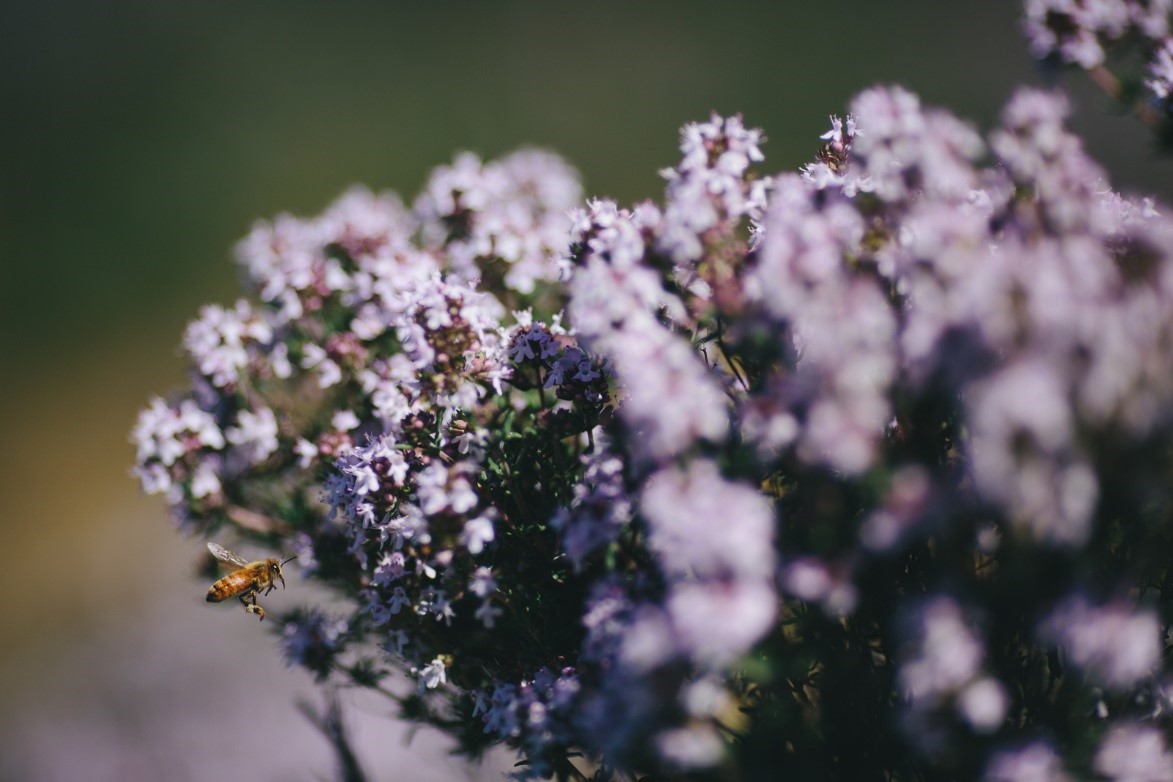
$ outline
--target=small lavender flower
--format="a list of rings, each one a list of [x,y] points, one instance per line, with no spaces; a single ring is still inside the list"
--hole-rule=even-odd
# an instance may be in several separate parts
[[[658,233],[658,247],[677,263],[695,262],[701,256],[710,232],[721,227],[724,223],[760,213],[765,204],[765,188],[752,186],[747,177],[749,166],[764,159],[759,146],[765,139],[760,130],[745,128],[740,116],[723,118],[714,113],[708,123],[691,123],[682,128],[680,148],[682,160],[678,168],[664,170],[662,174],[668,182],[663,222]]]
[[[255,314],[247,301],[239,300],[231,311],[214,305],[202,307],[199,318],[188,325],[184,335],[184,346],[201,373],[215,386],[221,388],[237,383],[242,370],[246,369],[254,354],[264,350],[272,341],[273,333],[269,325]]]
[[[670,766],[682,769],[700,769],[712,767],[717,764],[724,754],[724,743],[716,729],[708,725],[694,724],[687,727],[666,730],[657,735],[655,739],[657,751]]]
[[[255,411],[243,410],[237,415],[237,424],[225,430],[225,438],[234,448],[233,454],[238,454],[247,466],[261,463],[279,449],[278,428],[274,412],[269,407],[263,407]]]
[[[303,614],[295,614],[287,620],[282,631],[280,643],[287,666],[302,666],[314,673],[321,680],[328,675],[335,660],[344,647],[348,624],[344,619],[330,617],[315,609]]]
[[[658,555],[667,574],[673,578],[708,578],[757,579],[770,578],[774,570],[773,537],[774,515],[768,503],[756,489],[724,480],[713,463],[696,459],[686,471],[674,468],[662,471],[649,478],[641,494],[641,511],[648,520],[650,548]]]
[[[1092,3],[1075,3],[1058,0],[1027,0],[1025,26],[1032,53],[1039,57],[1057,55],[1064,61],[1090,68],[1103,62],[1105,55],[1103,46],[1121,39],[1131,29],[1148,38],[1159,38],[1168,34],[1173,5],[1166,0],[1143,2],[1135,0],[1104,0]]]
[[[1160,660],[1160,628],[1155,615],[1135,612],[1132,607],[1122,603],[1094,606],[1082,597],[1073,597],[1060,605],[1045,619],[1039,629],[1043,637],[1059,645],[1067,654],[1071,662],[1103,685],[1119,689],[1126,689],[1151,673]]]
[[[778,179],[776,202],[765,218],[763,243],[749,279],[754,295],[773,316],[792,329],[798,374],[762,388],[763,393],[746,399],[741,417],[764,454],[795,444],[803,460],[826,463],[851,473],[869,467],[891,412],[885,397],[896,368],[894,355],[895,317],[883,291],[874,280],[848,274],[841,261],[843,253],[854,251],[863,234],[863,222],[847,202],[815,205],[814,190],[796,177]]]
[[[973,388],[970,417],[973,430],[970,448],[976,486],[990,499],[1002,503],[1014,519],[1043,539],[1069,543],[1084,543],[1099,494],[1095,474],[1082,458],[1074,441],[1073,419],[1068,398],[1054,367],[1048,363],[1027,361],[1008,368]]]
[[[181,456],[201,448],[220,450],[225,444],[223,433],[217,425],[214,416],[198,408],[193,400],[182,400],[178,407],[172,407],[156,396],[149,408],[141,411],[132,436],[138,448],[138,461],[156,460],[165,467],[173,465]]]
[[[589,556],[615,541],[631,519],[633,502],[624,483],[624,462],[618,455],[610,452],[600,444],[593,453],[583,457],[586,466],[582,479],[574,486],[574,501],[562,507],[550,521],[551,526],[562,533],[561,547],[576,568],[581,569]]]
[[[1000,751],[993,756],[987,765],[983,778],[984,782],[1068,782],[1071,778],[1064,770],[1062,762],[1052,747],[1042,742],[1035,742],[1019,748]]]
[[[224,501],[222,477],[225,471],[223,452],[226,446],[225,435],[214,415],[200,408],[193,399],[183,399],[176,405],[170,405],[156,397],[149,407],[141,411],[132,434],[137,451],[135,473],[146,493],[165,493],[175,521],[182,526],[203,523],[207,513],[221,507]]]
[[[916,651],[901,666],[898,678],[902,690],[914,705],[937,699],[949,693],[958,691],[978,674],[985,653],[979,638],[971,629],[958,604],[947,598],[938,598],[916,610],[908,619],[912,625],[910,634]]]
[[[1169,752],[1161,732],[1153,727],[1136,724],[1119,724],[1112,727],[1099,746],[1094,759],[1094,768],[1100,774],[1113,782],[1168,782],[1173,779],[1173,753]]]
[[[946,112],[922,110],[919,100],[914,94],[898,88],[874,88],[863,93],[853,101],[851,114],[857,126],[867,130],[855,138],[851,148],[852,165],[859,165],[871,184],[869,189],[882,200],[895,203],[905,202],[917,192],[933,197],[961,200],[977,185],[977,172],[972,163],[985,151],[980,136],[968,126]]]
[[[494,540],[495,534],[492,520],[484,515],[465,521],[461,537],[461,542],[473,556],[482,553],[486,545]]]
[[[717,669],[730,664],[749,651],[770,629],[777,613],[777,596],[769,582],[744,579],[731,581],[687,582],[675,586],[668,597],[666,606],[674,634],[672,646],[688,659],[693,660],[705,669]]]
[[[1105,2],[1090,4],[1071,3],[1060,0],[1029,0],[1026,4],[1024,25],[1032,54],[1038,57],[1057,55],[1063,60],[1087,68],[1100,64],[1105,56],[1098,39],[1100,35],[1116,38],[1122,34],[1127,23],[1127,2]]]
[[[715,377],[707,371],[687,342],[669,332],[646,312],[632,311],[622,328],[591,344],[593,349],[609,359],[620,384],[623,401],[620,412],[631,429],[641,435],[637,441],[640,451],[649,461],[658,461],[682,454],[699,442],[721,440],[728,430],[728,417],[721,387]],[[591,284],[586,275],[576,275],[576,291]],[[572,300],[572,313],[580,306]]]
[[[535,150],[520,151],[498,162],[485,164],[468,152],[457,157],[452,166],[436,169],[415,206],[427,246],[443,248],[455,273],[469,281],[480,277],[478,265],[498,258],[505,263],[504,286],[523,294],[532,293],[537,283],[558,280],[558,268],[550,259],[565,249],[567,221],[564,213],[578,202],[580,195],[577,174],[555,155]]]
[[[1140,48],[1147,67],[1143,73],[1128,73],[1127,77],[1142,81],[1149,93],[1147,103],[1167,114],[1169,110],[1168,91],[1170,69],[1168,51],[1170,30],[1173,25],[1173,4],[1166,0],[1098,0],[1094,2],[1072,2],[1068,0],[1026,0],[1023,26],[1031,52],[1035,57],[1064,65],[1073,65],[1091,72],[1096,83],[1113,97],[1123,101],[1132,99],[1108,66],[1129,68],[1127,59],[1120,54]],[[1153,127],[1159,126],[1159,117],[1141,103],[1136,113]]]
[[[805,556],[788,563],[781,570],[779,581],[783,591],[807,603],[821,604],[831,615],[848,615],[859,601],[858,591],[851,580],[851,574],[848,568],[826,563],[815,557]]]
[[[980,636],[967,623],[962,607],[949,597],[939,596],[913,610],[906,618],[911,652],[900,664],[897,680],[907,702],[904,712],[904,726],[911,740],[929,755],[939,752],[952,740],[942,716],[952,711],[977,734],[992,734],[1001,727],[1010,706],[1009,696],[1001,682],[983,672],[987,652]]]
[[[493,687],[489,700],[490,705],[483,713],[484,731],[505,738],[515,736],[519,731],[516,713],[516,700],[517,686],[510,683],[500,683]]]
[[[1148,65],[1148,77],[1145,82],[1145,86],[1152,94],[1158,105],[1165,107],[1166,111],[1170,111],[1173,106],[1173,37],[1165,39],[1156,49]]]
[[[237,258],[261,299],[273,307],[278,323],[296,322],[319,311],[330,297],[345,294],[362,285],[361,280],[375,273],[407,245],[407,238],[414,230],[414,222],[397,197],[390,194],[377,196],[364,189],[356,188],[343,195],[319,218],[307,221],[283,214],[271,223],[259,222],[237,248]],[[352,267],[348,270],[330,251],[335,248],[343,251]]]

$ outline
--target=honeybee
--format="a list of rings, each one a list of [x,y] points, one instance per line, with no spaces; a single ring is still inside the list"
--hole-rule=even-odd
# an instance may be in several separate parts
[[[276,588],[275,581],[280,581],[284,590],[285,586],[282,569],[283,565],[296,557],[291,557],[282,561],[274,558],[249,562],[216,543],[208,542],[207,547],[215,558],[225,563],[236,566],[237,569],[221,578],[211,585],[206,596],[207,602],[220,602],[233,597],[238,597],[248,613],[257,613],[261,622],[265,617],[265,611],[257,602],[258,593],[268,594]]]

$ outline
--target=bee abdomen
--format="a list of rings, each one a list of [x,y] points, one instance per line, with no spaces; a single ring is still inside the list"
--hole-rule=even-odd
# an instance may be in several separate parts
[[[207,602],[221,602],[238,594],[247,588],[249,581],[247,577],[242,578],[238,572],[230,574],[212,584],[208,591],[206,598]]]

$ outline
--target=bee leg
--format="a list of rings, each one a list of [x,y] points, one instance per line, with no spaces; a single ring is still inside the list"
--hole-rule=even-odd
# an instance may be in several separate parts
[[[264,610],[257,602],[257,596],[255,592],[250,592],[241,596],[240,599],[247,613],[255,613],[259,615],[259,621],[263,621],[265,614]]]

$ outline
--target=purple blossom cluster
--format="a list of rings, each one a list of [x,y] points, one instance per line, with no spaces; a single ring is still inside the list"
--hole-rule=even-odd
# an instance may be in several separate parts
[[[1173,100],[1170,96],[1170,88],[1173,83],[1173,3],[1168,0],[1025,0],[1023,26],[1031,53],[1038,59],[1076,67],[1093,72],[1095,79],[1115,97],[1123,97],[1124,91],[1118,78],[1107,68],[1125,59],[1126,54],[1138,55],[1141,63],[1134,77],[1144,86],[1147,102],[1168,120],[1173,116]]]
[[[480,280],[484,274],[499,278],[503,288],[530,295],[539,283],[557,282],[560,270],[556,260],[566,243],[565,212],[578,204],[582,194],[577,175],[561,158],[546,152],[533,150],[516,153],[498,162],[482,163],[473,153],[460,154],[451,166],[436,168],[414,206],[420,220],[424,247],[443,253],[451,270],[463,279]]]
[[[1160,39],[1168,35],[1173,4],[1165,0],[1028,0],[1025,4],[1025,25],[1031,50],[1038,57],[1057,55],[1067,62],[1089,68],[1102,64],[1106,58],[1104,46],[1120,40],[1129,34],[1137,33],[1149,39]]]
[[[1165,106],[1173,105],[1173,36],[1164,40],[1156,49],[1147,69],[1145,85],[1159,103]]]
[[[182,526],[298,555],[302,573],[335,590],[347,614],[295,608],[280,625],[283,656],[321,678],[374,687],[398,701],[406,718],[447,730],[469,756],[501,742],[520,752],[519,778],[827,779],[1165,779],[1173,776],[1166,634],[1173,617],[1167,553],[1173,541],[1173,221],[1155,201],[1118,195],[1066,125],[1067,104],[1058,94],[1021,90],[988,135],[897,87],[862,92],[800,172],[760,175],[762,135],[731,116],[685,126],[661,204],[580,199],[573,171],[549,153],[524,152],[487,164],[468,154],[435,172],[410,210],[396,197],[351,190],[319,217],[259,223],[237,249],[255,303],[205,308],[184,334],[193,374],[190,392],[144,409],[134,432],[143,489],[164,494]],[[1156,29],[1150,17],[1136,14],[1105,30]],[[1058,4],[1038,5],[1039,25],[1053,21]]]
[[[330,674],[336,652],[344,646],[348,625],[345,619],[328,616],[319,609],[311,609],[306,611],[292,614],[286,618],[280,640],[281,649],[288,666],[298,665],[312,671],[322,680]]]

